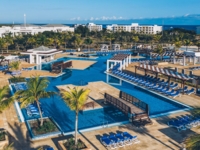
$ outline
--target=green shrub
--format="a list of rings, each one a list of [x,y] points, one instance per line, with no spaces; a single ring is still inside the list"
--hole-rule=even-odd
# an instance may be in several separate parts
[[[44,120],[43,124],[44,125],[40,126],[40,121],[38,120],[39,121],[35,121],[31,123],[31,127],[33,131],[34,135],[46,134],[47,133],[58,131],[58,130],[55,124],[50,120]]]
[[[24,82],[26,82],[26,79],[23,77],[13,77],[9,79],[11,83]]]
[[[44,121],[44,124],[41,126],[39,126],[39,121],[38,123],[38,127],[36,129],[37,132],[40,133],[46,133],[55,131],[56,127],[53,122],[49,121]]]
[[[66,143],[65,141],[63,144],[64,145],[66,149],[72,150],[76,150],[79,149],[77,150],[81,149],[86,148],[85,144],[79,139],[77,145],[77,149],[75,146],[75,140],[73,138],[69,138]]]

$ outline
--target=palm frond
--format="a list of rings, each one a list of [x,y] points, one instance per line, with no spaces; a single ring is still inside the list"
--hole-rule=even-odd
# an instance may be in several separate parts
[[[77,113],[80,109],[81,110],[85,103],[89,94],[90,90],[88,89],[80,89],[76,87],[72,88],[67,87],[68,89],[67,91],[61,90],[60,92],[62,97],[65,102],[69,107],[70,109],[76,111]]]
[[[200,134],[196,134],[198,135],[194,135],[186,139],[185,143],[186,145],[187,150],[199,150],[200,148]]]

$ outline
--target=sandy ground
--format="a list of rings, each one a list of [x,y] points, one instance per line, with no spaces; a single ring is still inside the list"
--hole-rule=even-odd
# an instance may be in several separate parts
[[[145,127],[139,128],[134,127],[130,124],[108,127],[102,127],[101,129],[97,129],[92,131],[84,132],[80,132],[79,135],[85,141],[91,145],[91,150],[107,150],[100,141],[100,137],[106,134],[115,133],[128,132],[133,135],[137,135],[140,142],[137,144],[135,144],[121,148],[118,148],[118,150],[166,150],[171,149],[176,150],[180,150],[182,147],[182,143],[187,136],[197,133],[200,133],[200,129],[194,128],[179,132],[174,128],[168,126],[167,123],[170,120],[178,116],[187,114],[190,112],[179,112],[181,113],[171,114],[169,116],[165,116],[153,119],[152,120],[154,124]],[[44,139],[45,140],[30,141],[30,137],[25,124],[19,122],[13,106],[12,107],[3,112],[0,116],[0,127],[7,129],[9,133],[9,138],[10,142],[14,142],[14,150],[34,150],[31,148],[35,148],[42,145],[51,145],[55,150],[59,150],[58,145],[57,146],[59,140],[66,139],[66,136],[62,136]],[[119,90],[105,83],[105,82],[100,81],[98,82],[91,82],[86,86],[82,86],[90,89],[91,91],[89,95],[93,101],[94,100],[99,104],[102,104],[98,102],[103,99],[103,95],[105,92],[112,93],[112,95],[116,96],[119,94]],[[65,88],[66,85],[59,88]],[[194,99],[190,99],[190,101],[195,101]],[[68,85],[73,87],[75,85]]]
[[[21,75],[19,76],[23,77],[27,77],[27,78],[35,75],[46,76],[58,76],[58,74],[51,73],[47,71],[33,70],[29,71],[21,71]],[[5,76],[5,74],[1,72],[0,75],[0,81],[1,85],[0,85],[1,87],[9,84],[8,79],[12,77],[13,76],[6,74]]]
[[[73,62],[72,63],[73,68],[71,69],[76,69],[83,70],[89,67],[95,63],[96,63],[96,61],[92,61],[82,60],[69,60]]]

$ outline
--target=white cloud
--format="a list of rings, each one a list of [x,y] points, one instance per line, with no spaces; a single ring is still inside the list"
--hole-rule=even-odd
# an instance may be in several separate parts
[[[184,17],[186,17],[190,15],[191,14],[185,14]]]
[[[79,17],[74,17],[76,18],[72,18],[69,20],[81,20],[81,18]]]
[[[110,17],[104,16],[100,17],[90,17],[90,19],[82,19],[79,17],[72,18],[69,20],[91,20],[89,21],[98,20],[120,20],[124,19],[124,18],[120,16],[121,17],[112,16]]]

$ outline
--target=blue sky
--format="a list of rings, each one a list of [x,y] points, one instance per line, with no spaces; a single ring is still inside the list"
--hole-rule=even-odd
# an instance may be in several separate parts
[[[200,4],[200,0],[122,0],[61,0],[0,0],[0,22],[23,22],[23,14],[25,13],[27,17],[27,22],[34,23],[32,22],[42,21],[46,22],[56,20],[66,21],[67,20],[83,20],[88,19],[88,20],[125,19],[146,18],[183,16],[189,14],[200,14],[200,10],[199,8]]]

